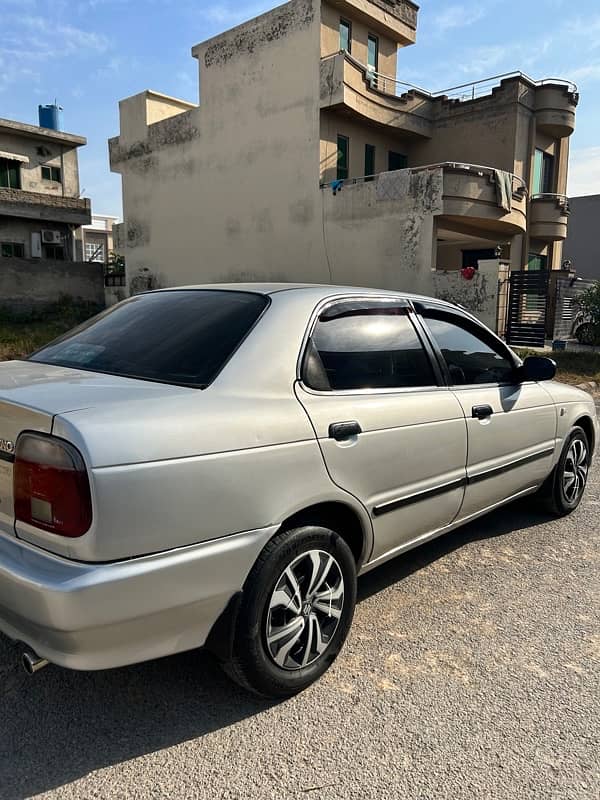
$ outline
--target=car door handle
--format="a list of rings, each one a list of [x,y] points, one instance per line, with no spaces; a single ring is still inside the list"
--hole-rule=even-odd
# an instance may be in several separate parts
[[[330,424],[329,429],[329,437],[337,441],[341,441],[362,433],[362,429],[360,425],[357,421],[347,421],[345,422],[339,422]]]
[[[488,418],[493,415],[494,412],[492,406],[485,404],[487,405],[480,405],[472,407],[472,417],[481,420]]]

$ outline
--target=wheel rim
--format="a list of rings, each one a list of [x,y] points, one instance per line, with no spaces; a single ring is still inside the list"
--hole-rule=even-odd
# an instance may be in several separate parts
[[[585,488],[588,472],[588,451],[585,442],[581,439],[574,439],[570,445],[568,450],[563,472],[563,490],[566,500],[571,504],[579,499]]]
[[[277,666],[287,670],[298,670],[310,665],[321,657],[331,642],[339,625],[344,605],[344,580],[340,566],[332,554],[319,550],[311,550],[295,558],[283,572],[277,582],[269,602],[266,624],[266,640],[268,652]]]

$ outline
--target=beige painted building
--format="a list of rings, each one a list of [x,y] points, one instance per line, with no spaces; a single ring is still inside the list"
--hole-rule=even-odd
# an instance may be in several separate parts
[[[25,258],[72,261],[77,258],[74,234],[81,225],[89,223],[91,219],[90,200],[80,197],[78,158],[77,149],[86,144],[86,138],[60,131],[8,120],[0,119],[0,256],[8,258]]]
[[[98,262],[107,266],[110,254],[115,251],[113,228],[118,222],[118,217],[111,215],[93,214],[90,223],[81,227],[77,232],[76,236],[79,259],[86,262]]]
[[[501,256],[513,267],[559,268],[567,229],[566,186],[569,140],[575,124],[577,89],[565,81],[534,81],[519,73],[434,94],[397,80],[397,49],[416,42],[418,8],[409,0],[295,0],[192,48],[199,67],[200,102],[197,106],[149,90],[120,102],[120,135],[110,141],[111,168],[122,175],[125,222],[119,228],[117,248],[126,256],[129,278],[147,269],[162,285],[259,279],[347,283],[433,292],[433,270],[454,270]]]

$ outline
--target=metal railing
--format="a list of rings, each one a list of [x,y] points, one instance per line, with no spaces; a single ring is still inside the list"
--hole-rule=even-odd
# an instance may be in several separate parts
[[[521,78],[536,87],[542,87],[548,85],[555,85],[564,86],[570,93],[577,94],[579,89],[574,82],[560,78],[548,78],[540,80],[535,80],[521,71],[515,71],[500,74],[433,92],[411,83],[374,71],[347,52],[342,50],[347,60],[363,71],[371,86],[381,92],[398,97],[410,91],[415,91],[431,99],[444,97],[461,101],[471,100],[491,94],[494,88],[498,87],[501,81],[512,78]]]
[[[555,201],[559,207],[563,207],[567,212],[569,209],[569,199],[567,195],[559,193],[537,193],[531,196],[531,201],[540,200],[548,200]]]
[[[414,173],[424,171],[431,171],[437,169],[446,169],[471,174],[475,174],[479,177],[486,175],[492,178],[497,170],[492,167],[467,163],[450,161],[432,164],[409,167],[406,168]],[[337,191],[345,186],[371,182],[383,172],[376,174],[342,179],[338,179],[333,181],[320,183],[320,188],[331,188]],[[512,173],[513,187],[513,194],[517,194],[528,195],[528,190],[527,185],[523,178]]]

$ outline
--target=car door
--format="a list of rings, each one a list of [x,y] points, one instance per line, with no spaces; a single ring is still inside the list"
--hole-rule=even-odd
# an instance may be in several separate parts
[[[459,512],[464,496],[466,453],[466,427],[463,412],[455,395],[442,384],[442,376],[430,345],[421,339],[413,322],[414,312],[406,300],[385,297],[334,300],[319,309],[307,341],[296,392],[313,425],[330,475],[335,483],[358,498],[370,512],[374,531],[373,561],[450,524]]]
[[[468,316],[433,304],[422,304],[417,307],[446,372],[447,379],[465,414],[468,434],[467,487],[460,518],[466,518],[500,502],[540,485],[551,471],[556,443],[556,407],[551,397],[540,383],[520,381],[514,356],[499,338]]]

